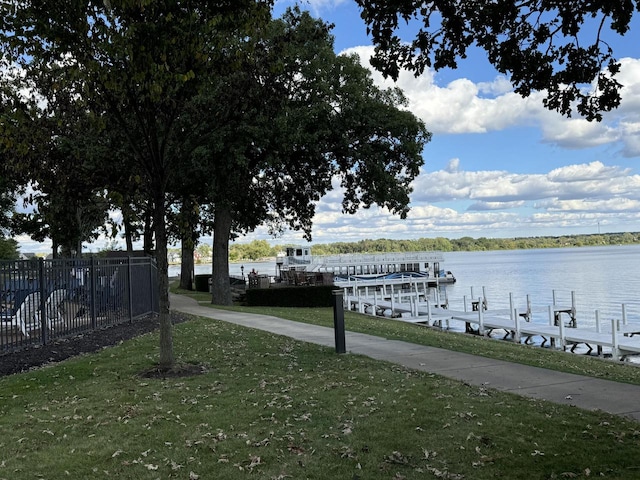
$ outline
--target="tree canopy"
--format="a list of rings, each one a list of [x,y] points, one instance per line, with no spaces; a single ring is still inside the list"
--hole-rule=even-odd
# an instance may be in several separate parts
[[[628,34],[633,14],[640,9],[640,3],[631,0],[617,1],[515,0],[356,0],[376,46],[376,52],[372,63],[384,74],[397,79],[400,69],[405,68],[418,75],[431,66],[435,69],[456,68],[473,45],[483,49],[492,65],[500,72],[508,75],[517,93],[525,97],[533,91],[546,90],[545,107],[569,116],[575,111],[589,120],[602,120],[602,113],[619,106],[621,84],[615,79],[620,67],[610,43],[612,37]],[[418,26],[414,38],[408,42],[402,41],[397,32],[407,22],[415,22]]]
[[[3,65],[17,68],[31,95],[47,105],[62,96],[79,101],[99,127],[116,130],[126,146],[127,156],[120,166],[132,175],[140,175],[152,204],[156,254],[159,270],[160,328],[160,366],[167,369],[174,363],[171,321],[169,316],[166,213],[171,194],[178,189],[171,183],[186,157],[183,151],[183,132],[176,128],[179,119],[206,79],[223,69],[233,70],[235,63],[223,62],[226,43],[231,36],[245,36],[269,19],[271,1],[233,0],[212,2],[116,0],[93,2],[74,0],[62,3],[51,0],[29,0],[16,5],[3,4],[0,19],[0,51]]]
[[[216,2],[114,0],[102,2],[29,0],[12,9],[3,4],[0,25],[1,62],[19,73],[2,84],[11,90],[12,106],[2,110],[9,120],[1,125],[11,130],[11,162],[28,180],[37,182],[48,200],[46,211],[65,220],[68,194],[75,192],[85,201],[98,195],[105,210],[109,204],[120,207],[124,216],[133,218],[136,211],[152,212],[156,254],[159,268],[160,328],[160,367],[169,368],[174,363],[168,298],[167,247],[169,235],[181,235],[193,225],[192,213],[213,212],[215,232],[225,256],[218,273],[228,290],[228,242],[231,235],[246,232],[263,223],[303,230],[310,238],[315,202],[338,182],[345,191],[343,209],[350,213],[377,203],[404,217],[408,209],[410,183],[422,163],[421,150],[430,137],[423,124],[402,107],[405,100],[399,90],[379,90],[354,57],[335,56],[329,26],[295,10],[287,13],[283,19],[270,21],[270,1],[239,0]]]
[[[226,75],[211,78],[211,85],[203,92],[197,110],[207,114],[203,132],[192,129],[198,139],[207,138],[207,142],[194,149],[193,160],[209,184],[205,197],[214,209],[213,302],[231,303],[228,278],[229,238],[252,230],[266,222],[275,230],[286,227],[302,231],[310,240],[316,202],[338,183],[344,192],[342,206],[346,214],[378,204],[403,217],[408,211],[410,184],[423,164],[422,149],[431,137],[420,120],[404,109],[405,99],[398,89],[381,90],[375,86],[369,72],[352,56],[336,55],[329,26],[294,8],[246,40],[238,41],[229,54],[240,59],[242,67]]]

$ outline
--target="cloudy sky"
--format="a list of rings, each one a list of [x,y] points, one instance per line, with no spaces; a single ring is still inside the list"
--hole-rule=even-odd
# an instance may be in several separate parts
[[[314,230],[314,242],[351,241],[365,238],[474,237],[508,237],[628,231],[640,231],[640,175],[637,170],[640,153],[640,52],[637,46],[640,19],[636,18],[630,34],[612,44],[622,65],[619,81],[624,85],[622,106],[599,123],[590,123],[579,118],[567,119],[542,107],[543,94],[535,94],[526,99],[514,94],[508,80],[496,72],[481,54],[472,55],[454,71],[428,72],[417,78],[404,71],[397,82],[410,100],[410,110],[423,120],[434,136],[423,153],[425,164],[415,183],[408,220],[400,220],[379,209],[373,209],[350,216],[341,215],[339,191],[329,195],[319,204]],[[300,4],[315,15],[335,24],[336,52],[356,52],[366,66],[373,49],[355,4],[350,0],[311,0]],[[276,7],[281,10],[296,2],[281,0]],[[381,86],[391,85],[375,72],[374,77]]]
[[[640,153],[640,53],[637,40],[640,29],[640,18],[636,18],[628,37],[611,42],[622,65],[619,81],[624,85],[622,107],[606,115],[602,123],[590,123],[578,118],[568,119],[542,108],[542,93],[524,99],[513,93],[508,80],[493,69],[482,55],[473,53],[454,71],[428,71],[418,78],[404,71],[397,82],[410,100],[410,110],[423,120],[434,137],[423,152],[425,164],[414,185],[409,216],[404,221],[379,208],[363,210],[353,216],[341,214],[340,191],[331,192],[318,205],[313,234],[314,243],[358,240],[367,238],[472,237],[510,237],[630,231],[640,231],[640,175],[637,170]],[[299,4],[314,15],[334,24],[335,46],[337,52],[357,53],[366,65],[373,49],[357,7],[352,0],[308,0]],[[271,243],[302,242],[301,235],[291,232],[278,239],[271,238],[264,229],[260,229],[253,234],[240,240],[266,239]],[[276,3],[276,17],[296,1],[281,0]],[[43,249],[22,237],[23,252]],[[373,77],[383,87],[391,84],[374,72]],[[88,248],[96,251],[100,246],[94,245]]]

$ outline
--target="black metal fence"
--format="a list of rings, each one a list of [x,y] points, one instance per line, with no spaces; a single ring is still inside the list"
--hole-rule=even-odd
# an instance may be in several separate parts
[[[0,353],[48,343],[52,340],[127,322],[132,322],[137,318],[159,311],[157,290],[158,284],[156,260],[148,257],[93,258],[75,259],[0,261]]]

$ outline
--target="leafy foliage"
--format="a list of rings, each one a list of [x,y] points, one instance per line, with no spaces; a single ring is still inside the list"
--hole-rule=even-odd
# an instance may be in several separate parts
[[[9,238],[5,238],[0,235],[0,260],[17,260],[19,257],[18,247],[18,243],[16,240]]]
[[[463,237],[455,239],[450,239],[442,237],[398,240],[394,239],[366,239],[355,242],[337,242],[325,244],[314,244],[312,250],[314,255],[326,255],[360,253],[393,252],[426,251],[473,251],[527,249],[574,247],[589,246],[626,245],[640,244],[640,232],[625,232],[600,234],[510,238]],[[252,260],[275,256],[289,245],[277,245],[271,246],[265,241],[255,240],[247,244],[233,244],[230,248],[230,257],[231,261]]]
[[[59,96],[77,100],[99,127],[116,130],[109,139],[121,137],[126,145],[127,154],[117,166],[123,170],[125,182],[139,175],[152,206],[156,253],[158,258],[161,337],[161,365],[170,366],[173,362],[171,327],[168,298],[166,210],[172,195],[182,195],[184,177],[177,175],[186,160],[184,132],[178,128],[178,121],[208,78],[222,70],[233,71],[235,63],[223,61],[230,34],[241,38],[268,20],[271,1],[241,0],[210,2],[115,0],[101,2],[30,0],[20,3],[20,9],[3,3],[0,24],[0,41],[3,65],[17,66],[33,91],[33,96],[40,95],[47,102],[55,102]]]
[[[242,67],[225,75],[214,77],[195,102],[194,110],[207,117],[201,128],[190,128],[191,138],[207,140],[194,148],[192,156],[193,171],[201,172],[207,183],[203,202],[212,204],[214,211],[214,247],[213,280],[214,302],[223,304],[231,301],[227,278],[228,238],[251,231],[265,222],[275,235],[285,228],[303,231],[307,239],[311,238],[316,202],[338,183],[344,191],[342,204],[345,214],[377,204],[404,218],[407,214],[412,182],[423,162],[421,153],[430,136],[423,124],[412,114],[402,108],[406,101],[398,89],[380,90],[374,84],[369,72],[353,57],[335,55],[329,26],[296,9],[292,9],[247,39],[239,38],[230,46],[229,56],[237,59]]]
[[[263,258],[276,256],[279,251],[278,247],[271,247],[266,240],[254,240],[247,244],[235,244],[230,246],[229,253],[229,257],[231,261],[243,259],[256,260]]]
[[[619,106],[621,85],[615,78],[620,66],[609,43],[610,37],[627,34],[634,11],[640,9],[640,3],[631,1],[618,1],[568,2],[564,0],[497,0],[492,1],[462,0],[427,1],[409,0],[355,0],[362,8],[362,14],[376,47],[376,54],[372,64],[386,75],[397,78],[402,67],[419,74],[431,66],[435,69],[456,68],[472,47],[477,46],[485,51],[490,62],[501,73],[508,74],[516,92],[525,97],[533,91],[546,90],[545,106],[568,116],[575,110],[589,120],[601,120],[603,113]],[[419,24],[412,42],[403,42],[396,33],[404,23]]]
[[[406,101],[399,90],[382,91],[376,88],[367,71],[354,58],[335,55],[329,26],[297,10],[290,10],[281,19],[272,21],[266,29],[237,44],[229,54],[240,59],[243,67],[225,76],[211,78],[210,86],[199,99],[196,108],[200,115],[206,112],[207,122],[203,131],[193,130],[193,136],[208,139],[207,143],[194,149],[192,160],[210,183],[208,196],[217,208],[224,206],[234,213],[233,232],[244,233],[265,222],[271,223],[275,230],[284,226],[303,231],[309,238],[316,201],[331,189],[334,176],[339,178],[346,192],[343,203],[344,211],[351,213],[361,207],[367,208],[377,202],[404,217],[408,209],[410,184],[423,161],[420,155],[423,147],[430,137],[423,124],[402,107]]]

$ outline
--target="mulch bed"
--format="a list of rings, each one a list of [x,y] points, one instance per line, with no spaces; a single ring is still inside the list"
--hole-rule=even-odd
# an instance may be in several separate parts
[[[121,342],[155,330],[159,328],[158,316],[154,315],[136,320],[132,323],[127,323],[86,333],[70,338],[56,340],[48,345],[40,346],[2,355],[0,355],[0,376],[9,375],[26,371],[49,363],[58,362],[80,354],[96,352],[106,347],[116,345]],[[185,321],[190,317],[172,312],[172,320],[174,324]]]

